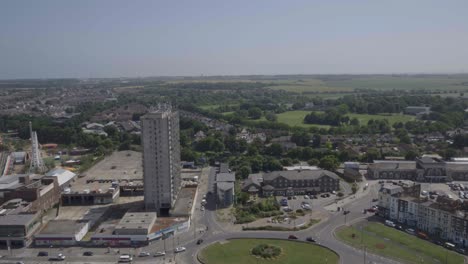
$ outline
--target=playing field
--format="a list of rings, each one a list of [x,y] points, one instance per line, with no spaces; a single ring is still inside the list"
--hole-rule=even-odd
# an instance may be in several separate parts
[[[292,264],[315,263],[339,263],[339,257],[332,251],[322,247],[306,243],[302,243],[284,240],[252,239],[235,239],[220,243],[220,242],[211,245],[201,251],[198,258],[202,259],[205,264],[217,264],[221,263],[226,264],[267,264]],[[264,259],[255,257],[251,255],[251,249],[260,244],[267,244],[276,246],[281,248],[282,252],[279,256],[273,259]]]
[[[369,223],[357,227],[351,226],[339,229],[336,233],[337,237],[343,241],[357,248],[364,249],[373,253],[391,258],[397,259],[401,262],[408,263],[443,263],[452,264],[463,263],[463,256],[442,247],[395,229],[383,225],[379,223]]]

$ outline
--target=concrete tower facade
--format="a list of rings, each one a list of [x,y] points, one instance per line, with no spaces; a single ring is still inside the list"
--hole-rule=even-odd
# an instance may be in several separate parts
[[[155,211],[161,215],[167,215],[170,209],[174,204],[181,187],[180,164],[179,120],[178,112],[172,110],[170,106],[165,105],[157,107],[158,109],[152,111],[141,118],[142,131],[143,161],[144,197],[145,209],[148,211]]]

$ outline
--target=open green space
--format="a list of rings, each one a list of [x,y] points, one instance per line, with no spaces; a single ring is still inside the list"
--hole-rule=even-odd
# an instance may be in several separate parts
[[[398,114],[380,114],[376,115],[364,114],[348,114],[346,115],[350,118],[357,118],[359,121],[361,125],[367,124],[369,120],[373,119],[374,120],[379,120],[386,119],[388,120],[390,125],[392,125],[397,122],[405,122],[410,121],[415,119],[415,117],[410,115]]]
[[[303,124],[304,117],[312,111],[296,110],[294,111],[288,111],[283,113],[277,114],[277,122],[286,124],[290,126],[306,127],[311,127],[313,126],[321,128],[327,128],[331,127],[327,125],[311,124]],[[398,114],[380,114],[376,115],[362,114],[346,114],[351,118],[357,118],[363,126],[365,124],[371,119],[377,120],[388,119],[390,126],[397,122],[406,122],[414,119],[415,117],[410,115]],[[263,117],[261,120],[266,121]]]
[[[266,81],[275,84],[267,88],[278,90],[283,90],[292,92],[303,93],[311,92],[320,93],[329,93],[352,92],[358,89],[385,90],[420,90],[445,91],[464,91],[468,90],[468,76],[464,75],[451,75],[446,76],[428,75],[424,76],[382,75],[343,75],[341,76],[326,76],[306,77],[302,78],[298,77]]]
[[[387,227],[379,223],[369,223],[361,230],[354,226],[343,227],[336,232],[336,236],[341,240],[354,247],[361,249],[365,248],[365,250],[376,254],[395,259],[405,263],[445,263],[450,264],[463,263],[463,256],[427,241],[397,230],[393,228]]]
[[[199,258],[206,264],[216,264],[220,263],[227,264],[236,264],[240,263],[245,264],[263,264],[267,263],[272,264],[278,263],[285,264],[322,263],[339,263],[339,257],[332,251],[316,245],[283,240],[253,239],[234,239],[224,242],[218,242],[209,246],[201,251]],[[272,259],[257,258],[251,254],[251,250],[259,244],[266,244],[275,246],[281,248],[281,255]]]
[[[305,116],[311,112],[312,111],[308,111],[298,110],[296,111],[288,111],[283,113],[277,114],[277,122],[286,124],[290,126],[307,127],[311,127],[313,126],[321,128],[327,128],[331,127],[327,125],[309,124],[304,124],[303,121]]]

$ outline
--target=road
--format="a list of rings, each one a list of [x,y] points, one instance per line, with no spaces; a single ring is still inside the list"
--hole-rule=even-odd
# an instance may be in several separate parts
[[[233,238],[287,238],[289,234],[293,234],[301,240],[305,240],[309,236],[316,238],[317,242],[337,252],[340,256],[341,263],[363,263],[367,263],[394,264],[398,262],[375,255],[363,252],[347,245],[337,240],[334,236],[335,229],[345,224],[350,224],[367,216],[362,213],[364,208],[368,208],[372,203],[372,199],[377,197],[377,192],[378,184],[370,185],[369,189],[365,194],[344,206],[350,213],[346,216],[339,212],[328,212],[329,216],[328,220],[320,223],[306,230],[293,232],[261,231],[252,231],[230,232],[222,228],[216,221],[216,217],[214,195],[207,200],[206,212],[200,221],[205,225],[209,227],[208,231],[202,236],[204,246],[215,242]],[[186,244],[187,250],[184,254],[180,256],[181,263],[199,263],[196,257],[197,253],[204,247],[192,243]],[[213,192],[215,173],[213,168],[209,174],[209,190]]]
[[[371,185],[368,191],[359,193],[346,205],[335,204],[352,212],[345,216],[340,212],[324,210],[324,203],[333,203],[329,207],[335,205],[332,199],[324,199],[314,200],[314,210],[322,210],[328,214],[328,219],[308,229],[294,232],[260,231],[233,231],[225,228],[216,221],[216,207],[214,191],[214,185],[216,169],[212,167],[209,172],[201,175],[199,193],[196,201],[196,208],[191,229],[187,232],[170,237],[164,240],[153,241],[150,245],[137,249],[120,249],[120,253],[113,249],[109,252],[107,248],[61,248],[46,249],[52,257],[60,252],[67,256],[67,260],[60,263],[117,263],[119,255],[124,253],[137,254],[142,251],[153,253],[159,251],[166,251],[167,255],[163,257],[150,257],[140,258],[136,257],[134,263],[154,263],[158,264],[167,263],[199,263],[196,256],[201,249],[209,244],[233,238],[287,238],[291,233],[304,241],[306,237],[313,236],[320,244],[337,252],[340,256],[341,263],[363,263],[365,258],[366,263],[393,264],[398,262],[370,254],[364,256],[364,252],[349,246],[337,240],[334,236],[335,229],[345,224],[350,224],[367,216],[362,213],[364,208],[370,208],[372,198],[377,197],[377,184]],[[20,260],[26,263],[54,263],[47,261],[47,257],[37,257],[37,252],[44,249],[26,249],[19,252],[14,251],[13,256],[0,259],[0,263],[13,263]],[[203,194],[212,192],[207,197],[207,204],[204,211],[200,210],[200,204]],[[175,247],[182,246],[186,247],[187,251],[177,254],[173,253]],[[93,250],[95,256],[89,257],[83,257],[83,251]],[[199,239],[203,239],[203,243],[199,245],[195,242]],[[3,250],[0,254],[7,255]]]

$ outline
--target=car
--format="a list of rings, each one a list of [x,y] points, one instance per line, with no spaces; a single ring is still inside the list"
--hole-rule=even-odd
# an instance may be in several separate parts
[[[366,210],[369,212],[374,213],[377,211],[373,208],[370,208]]]
[[[164,256],[167,254],[164,252],[155,252],[153,256],[156,257]]]
[[[54,261],[62,261],[66,259],[66,256],[61,253],[60,252],[57,256],[49,258],[49,260]]]
[[[201,206],[200,210],[203,211],[205,210],[205,207],[203,206]]]
[[[288,239],[293,240],[297,240],[298,238],[294,235],[290,235],[289,234]]]
[[[461,254],[466,255],[466,250],[462,248],[456,248],[455,251]]]
[[[290,200],[293,198],[290,196],[289,195],[287,199]]]
[[[389,226],[390,227],[394,227],[395,229],[396,226],[394,222],[389,220],[385,220],[385,225]]]
[[[184,247],[176,247],[174,251],[175,253],[179,253],[184,251],[187,249]]]
[[[415,235],[415,230],[411,228],[409,228],[404,231],[407,233],[413,235]]]
[[[87,251],[82,254],[85,256],[93,256],[93,252],[91,251]]]
[[[375,198],[371,200],[373,201],[371,202],[376,202],[380,199],[377,198]]]
[[[348,210],[344,210],[343,213],[343,215],[346,215],[350,213],[350,211]]]
[[[297,199],[297,197],[295,196],[293,196],[293,199]]]
[[[332,191],[332,194],[337,194],[337,192],[336,191]]]
[[[363,214],[366,214],[367,213],[367,209],[363,209]]]
[[[197,245],[201,245],[199,244],[203,243],[203,239],[198,239],[197,241]]]
[[[396,225],[395,228],[399,230],[403,230],[403,226],[399,225]]]
[[[307,236],[306,241],[314,243],[317,241],[311,237],[308,237]]]
[[[308,195],[304,195],[304,199],[309,199],[309,196]]]
[[[314,194],[313,199],[318,199],[317,195],[315,195]]]
[[[150,253],[148,252],[141,252],[137,255],[140,257],[145,257],[150,256]]]
[[[48,252],[42,251],[38,252],[38,255],[36,256],[48,256]]]

